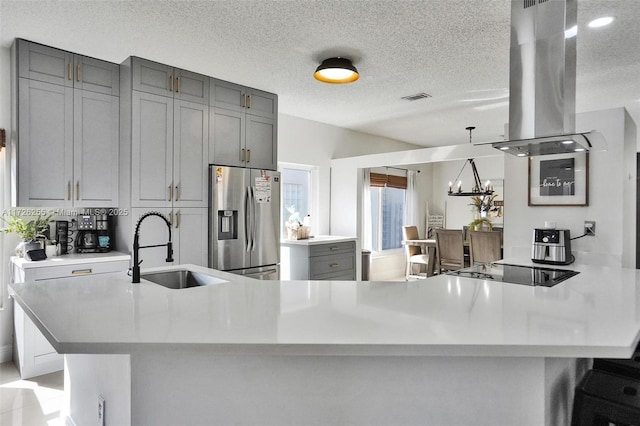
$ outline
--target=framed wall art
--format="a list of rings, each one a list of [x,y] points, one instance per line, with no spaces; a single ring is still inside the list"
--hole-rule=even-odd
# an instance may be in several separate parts
[[[580,153],[548,155],[529,158],[529,170],[528,175],[529,187],[528,206],[588,206],[589,174],[589,152]]]

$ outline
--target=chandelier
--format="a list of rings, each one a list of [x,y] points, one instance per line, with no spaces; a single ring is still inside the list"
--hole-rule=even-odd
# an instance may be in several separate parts
[[[448,196],[479,196],[492,195],[494,192],[489,180],[483,186],[474,161],[471,157],[471,159],[467,159],[455,180],[449,182],[448,191]],[[467,164],[471,165],[474,181],[471,191],[464,191],[462,188],[462,181],[459,179],[463,171]],[[469,132],[470,142],[471,144],[471,134],[475,127],[471,126],[466,128]],[[457,182],[457,186],[455,190],[453,187],[454,182]]]

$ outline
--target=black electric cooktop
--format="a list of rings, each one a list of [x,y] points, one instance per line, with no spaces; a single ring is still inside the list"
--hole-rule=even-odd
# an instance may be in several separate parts
[[[502,281],[500,282],[534,286],[540,286],[551,287],[565,280],[578,274],[579,272],[570,270],[558,269],[547,267],[531,266],[527,266],[499,263],[489,263],[459,270],[447,272],[447,274],[457,276],[485,280]]]

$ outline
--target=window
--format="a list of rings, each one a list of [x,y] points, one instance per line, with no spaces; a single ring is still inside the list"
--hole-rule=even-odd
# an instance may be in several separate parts
[[[402,247],[402,229],[404,217],[405,205],[405,196],[407,184],[407,178],[402,176],[387,175],[375,173],[370,173],[370,180],[371,214],[371,237],[372,247],[374,251],[378,251],[396,249]]]
[[[311,171],[298,169],[287,168],[283,168],[281,175],[281,182],[283,210],[282,221],[283,219],[283,227],[291,215],[297,213],[301,222],[306,216],[311,214],[311,192],[310,188],[311,178]]]

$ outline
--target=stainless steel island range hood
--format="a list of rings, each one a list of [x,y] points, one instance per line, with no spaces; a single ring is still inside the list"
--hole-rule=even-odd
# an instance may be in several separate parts
[[[577,22],[577,0],[512,0],[511,13],[510,78],[508,141],[491,143],[493,147],[514,155],[527,156],[567,153],[607,148],[604,138],[599,132],[575,133],[576,46]]]

